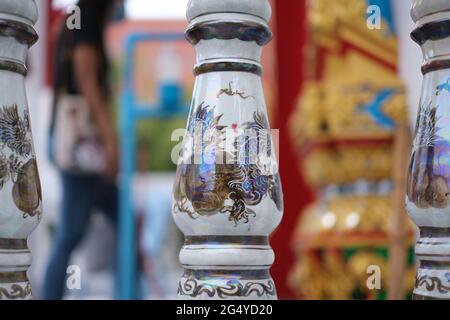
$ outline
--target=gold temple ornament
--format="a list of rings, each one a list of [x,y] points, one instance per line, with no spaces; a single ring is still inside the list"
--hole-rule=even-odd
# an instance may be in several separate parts
[[[397,40],[386,19],[381,21],[383,31],[367,29],[366,13],[368,2],[364,0],[318,0],[308,2],[308,19],[311,35],[308,47],[307,81],[290,124],[291,136],[296,143],[302,160],[300,165],[307,181],[317,192],[317,199],[301,213],[292,244],[298,259],[290,278],[290,285],[301,299],[405,299],[411,294],[413,287],[412,275],[414,270],[412,253],[413,225],[404,222],[401,234],[391,226],[398,216],[406,216],[403,206],[398,205],[403,199],[404,187],[394,182],[399,161],[396,157],[396,150],[405,143],[404,138],[399,144],[397,137],[401,128],[407,127],[407,109],[404,86],[397,74]],[[368,290],[366,269],[372,265],[379,265],[382,281],[380,290]],[[398,238],[402,245],[399,251],[393,240]],[[388,280],[398,273],[400,269],[400,275],[394,281]],[[397,254],[395,258],[391,253],[394,247]]]

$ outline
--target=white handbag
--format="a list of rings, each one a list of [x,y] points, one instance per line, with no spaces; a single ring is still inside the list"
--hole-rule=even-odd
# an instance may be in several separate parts
[[[81,174],[101,174],[105,171],[106,163],[104,149],[98,134],[98,131],[92,120],[89,106],[85,98],[80,95],[63,95],[59,97],[56,109],[56,120],[54,136],[54,159],[57,166],[63,171]]]

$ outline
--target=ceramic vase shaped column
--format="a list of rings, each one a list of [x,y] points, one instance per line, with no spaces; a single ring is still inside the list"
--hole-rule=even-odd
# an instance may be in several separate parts
[[[417,243],[415,251],[419,264],[414,294],[414,299],[450,299],[450,57],[450,0],[416,0],[412,9],[412,16],[417,25],[411,36],[421,47],[424,55],[424,63],[422,69],[424,76],[421,101],[418,115],[409,174],[408,188],[406,202],[408,213],[420,229],[420,237]]]
[[[267,238],[281,221],[283,202],[277,162],[265,105],[261,79],[262,68],[260,58],[263,46],[270,41],[272,34],[268,26],[271,10],[268,1],[237,0],[212,1],[208,0],[191,0],[188,5],[187,17],[190,23],[185,36],[196,49],[197,61],[195,68],[196,81],[187,129],[178,163],[177,178],[175,183],[173,213],[175,221],[185,236],[185,242],[180,254],[180,261],[185,270],[179,285],[178,294],[181,299],[276,299],[276,289],[269,270],[274,260],[274,254]]]
[[[25,63],[29,47],[37,41],[37,35],[33,27],[38,17],[37,7],[35,1],[25,0],[0,0],[0,174],[0,299],[31,299],[31,288],[27,276],[27,271],[31,263],[31,255],[27,245],[27,239],[41,218],[41,190],[32,139],[29,113],[24,83],[24,79],[27,71]]]

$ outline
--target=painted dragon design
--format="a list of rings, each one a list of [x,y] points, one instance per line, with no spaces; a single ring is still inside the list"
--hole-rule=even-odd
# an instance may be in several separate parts
[[[219,124],[223,115],[215,116],[213,108],[202,103],[188,125],[188,132],[193,133],[194,141],[202,141],[200,149],[191,152],[184,150],[184,161],[178,166],[174,197],[174,213],[180,212],[188,214],[193,220],[201,216],[213,216],[219,214],[229,214],[229,220],[237,225],[241,223],[248,223],[251,217],[256,216],[256,212],[250,207],[258,205],[264,198],[269,197],[275,204],[278,210],[282,210],[281,188],[278,174],[268,174],[260,164],[251,161],[250,157],[256,150],[251,149],[259,146],[261,141],[267,142],[267,146],[264,152],[270,154],[271,150],[270,139],[267,135],[268,129],[268,123],[265,117],[258,112],[254,113],[253,121],[242,124],[242,129],[252,131],[257,143],[251,143],[250,138],[237,135],[234,149],[230,151],[223,147],[224,132],[227,127]],[[230,156],[240,160],[229,164],[222,161]],[[196,164],[194,160],[200,153],[201,163]],[[238,140],[246,141],[238,146]],[[205,135],[215,137],[205,139]],[[207,131],[217,133],[209,135]]]
[[[32,144],[28,134],[30,131],[30,126],[29,115],[27,111],[24,112],[23,119],[20,118],[17,105],[13,105],[11,106],[6,106],[0,109],[0,140],[2,144],[4,144],[14,152],[21,156],[25,157],[29,156],[32,150]]]
[[[238,96],[243,99],[246,100],[250,98],[255,99],[254,96],[246,95],[245,94],[245,93],[238,90],[239,89],[233,90],[232,86],[233,82],[229,82],[228,88],[222,89],[221,89],[217,95],[217,98],[219,98],[224,94],[228,96]]]
[[[24,110],[22,118],[19,114],[18,106],[16,104],[9,106],[5,106],[0,109],[0,189],[1,191],[10,180],[13,184],[12,191],[12,198],[17,208],[21,211],[24,218],[37,216],[39,220],[41,217],[40,205],[42,201],[42,195],[41,188],[36,160],[32,154],[32,145],[30,120],[28,110]]]

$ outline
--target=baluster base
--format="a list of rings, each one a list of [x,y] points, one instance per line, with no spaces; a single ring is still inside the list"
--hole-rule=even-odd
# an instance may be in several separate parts
[[[196,270],[186,269],[180,281],[178,291],[178,298],[184,300],[197,299],[218,299],[241,300],[276,300],[277,297],[275,285],[270,275],[268,270]]]
[[[417,243],[415,250],[417,259],[419,260],[419,265],[413,299],[417,300],[436,299],[441,299],[450,300],[450,228],[421,228],[421,236]]]
[[[179,283],[178,294],[179,299],[215,299],[248,300],[252,299],[265,300],[273,300],[277,299],[275,284],[272,279],[269,270],[274,260],[274,253],[270,246],[268,237],[264,236],[188,236],[180,253],[180,262],[186,270]]]
[[[23,282],[5,283],[0,283],[0,300],[31,300],[32,296],[31,285],[28,280]]]
[[[0,300],[28,300],[32,299],[32,294],[31,287],[27,275],[27,271],[31,263],[31,254],[27,246],[26,240],[8,239],[10,240],[0,239]]]

